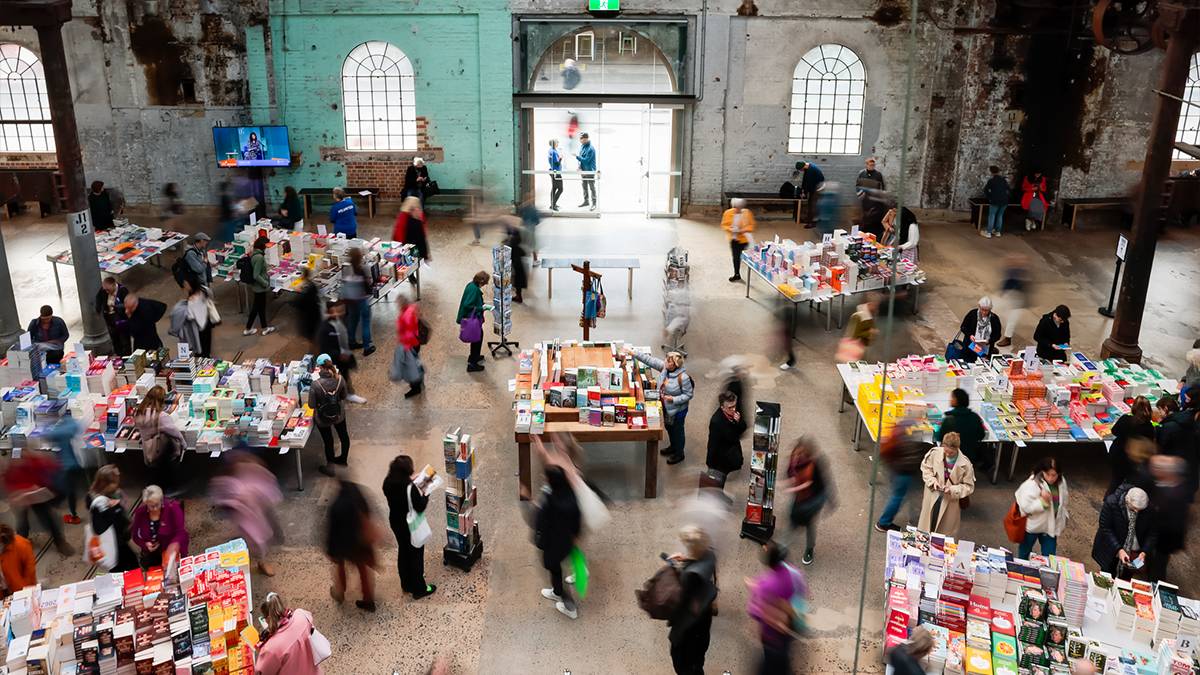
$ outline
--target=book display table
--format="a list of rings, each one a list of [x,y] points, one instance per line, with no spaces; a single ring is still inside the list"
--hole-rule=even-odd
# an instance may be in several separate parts
[[[885,634],[883,653],[905,642],[911,629],[923,624],[934,636],[934,649],[921,665],[929,675],[1015,675],[1019,673],[1066,673],[1075,659],[1091,659],[1099,673],[1128,673],[1132,675],[1191,674],[1196,666],[1192,652],[1200,626],[1200,601],[1180,597],[1174,584],[1118,580],[1099,572],[1087,572],[1083,564],[1063,557],[1031,555],[1029,560],[1018,560],[1006,547],[991,547],[910,528],[887,532],[885,579]]]
[[[137,266],[153,261],[161,268],[161,254],[186,241],[187,236],[181,233],[164,231],[160,228],[145,228],[129,224],[128,220],[118,219],[114,227],[102,232],[95,233],[98,260],[102,274],[114,276],[120,281],[120,275]],[[58,269],[59,265],[73,266],[72,253],[69,249],[58,253],[47,255],[46,260],[52,264],[58,295],[62,296],[60,279]]]
[[[840,303],[837,326],[842,327],[847,297],[876,290],[883,291],[894,283],[897,287],[908,286],[913,289],[913,314],[917,311],[920,286],[925,282],[925,274],[907,260],[898,260],[895,278],[891,275],[890,260],[895,250],[879,246],[871,234],[848,234],[842,230],[837,230],[821,243],[807,242],[798,244],[789,240],[764,242],[742,252],[742,260],[752,271],[746,275],[746,297],[749,298],[751,282],[754,275],[761,277],[792,303],[791,333],[794,338],[799,303],[806,302],[820,313],[822,303],[830,302],[825,331],[830,331],[833,303]]]
[[[631,358],[618,355],[624,342],[555,341],[536,344],[533,349],[521,351],[518,377],[514,383],[517,399],[514,439],[518,445],[519,484],[529,492],[532,488],[530,446],[534,435],[548,441],[553,434],[568,433],[579,443],[604,442],[628,442],[645,443],[645,498],[657,497],[658,467],[658,442],[663,438],[662,415],[656,384],[647,367]]]
[[[64,355],[62,364],[43,367],[31,378],[28,354],[15,346],[0,364],[0,450],[11,450],[15,458],[22,448],[50,449],[47,432],[63,418],[70,417],[80,427],[76,441],[95,453],[100,464],[108,455],[143,449],[142,440],[132,419],[133,409],[151,388],[162,385],[168,392],[165,411],[172,416],[186,443],[184,450],[215,457],[244,443],[253,448],[267,448],[295,455],[298,489],[303,489],[300,453],[311,436],[314,412],[305,405],[316,357],[310,355],[287,364],[273,364],[268,359],[247,360],[239,364],[213,359],[171,358],[166,348],[152,352],[137,350],[129,358],[94,357],[89,353],[76,360],[74,351]]]
[[[885,434],[901,419],[914,422],[908,431],[922,441],[931,442],[954,389],[961,388],[971,394],[971,407],[983,420],[987,433],[982,442],[995,446],[996,460],[991,479],[996,484],[1003,447],[1012,448],[1007,477],[1012,481],[1019,451],[1030,443],[1099,443],[1112,444],[1111,427],[1121,415],[1128,414],[1134,398],[1144,396],[1153,404],[1161,396],[1174,394],[1176,381],[1150,369],[1116,359],[1093,362],[1080,352],[1069,353],[1067,362],[1046,362],[1033,355],[1033,346],[1023,352],[1024,359],[1003,353],[971,364],[934,355],[906,357],[888,364],[887,391],[882,393],[883,365],[860,362],[836,366],[843,382],[839,410],[843,413],[847,399],[855,404],[856,418],[852,441],[858,451],[864,429],[872,442],[876,441],[881,415]]]

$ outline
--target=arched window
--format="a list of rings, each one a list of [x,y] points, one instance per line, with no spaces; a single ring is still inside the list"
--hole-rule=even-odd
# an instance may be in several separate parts
[[[417,150],[417,140],[413,68],[407,56],[393,45],[380,41],[370,41],[359,45],[352,50],[344,62],[342,77],[346,147],[349,151],[372,150]]]
[[[827,44],[810,50],[799,62],[794,72],[788,149],[789,153],[812,154],[859,154],[861,150],[864,98],[866,81],[864,68],[858,56],[849,48],[835,44]]]
[[[1187,101],[1195,105],[1183,105],[1181,111],[1176,134],[1176,141],[1194,145],[1200,145],[1200,108],[1196,107],[1200,102],[1200,54],[1195,54],[1192,59],[1191,66],[1183,97]],[[1195,160],[1191,156],[1176,150],[1173,156],[1174,160]]]
[[[28,49],[15,44],[2,44],[0,48],[0,151],[52,153],[56,151],[43,67],[36,55]]]

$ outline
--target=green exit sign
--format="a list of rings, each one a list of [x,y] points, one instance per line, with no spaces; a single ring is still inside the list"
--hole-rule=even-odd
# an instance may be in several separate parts
[[[619,0],[589,0],[589,11],[615,11],[619,10]]]

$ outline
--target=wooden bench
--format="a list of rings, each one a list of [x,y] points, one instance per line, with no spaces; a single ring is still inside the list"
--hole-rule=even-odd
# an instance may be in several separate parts
[[[483,190],[479,188],[446,188],[440,190],[439,194],[431,196],[426,198],[426,204],[431,200],[450,199],[458,199],[467,201],[469,210],[468,216],[475,216],[477,202],[483,200]]]
[[[768,203],[789,204],[793,206],[793,217],[796,223],[799,224],[801,211],[806,200],[802,198],[785,198],[776,193],[742,192],[722,192],[722,199],[723,209],[729,209],[731,200],[736,198],[745,200],[749,203]]]
[[[374,217],[376,204],[381,188],[377,187],[370,188],[358,187],[345,187],[346,195],[352,198],[367,197],[368,217]],[[328,196],[332,206],[333,198],[332,192],[334,188],[305,188],[298,191],[298,195],[303,199],[304,218],[308,219],[312,211],[312,196]],[[365,190],[370,195],[361,195]]]
[[[640,268],[640,260],[636,258],[586,258],[582,257],[570,258],[542,258],[540,266],[547,271],[548,281],[548,299],[552,298],[552,276],[554,268],[569,268],[573,265],[581,266],[588,260],[590,269],[600,269],[627,268],[629,272],[629,298],[632,299],[633,277],[634,269]]]
[[[977,230],[986,225],[986,217],[987,213],[986,209],[990,206],[989,202],[984,198],[970,198],[969,202],[971,210],[971,223]],[[1039,225],[1039,230],[1044,230],[1045,220],[1046,214],[1044,213]],[[1010,202],[1007,207],[1015,207],[1020,208],[1021,202]]]
[[[1104,208],[1119,207],[1126,208],[1132,206],[1133,200],[1127,197],[1112,197],[1108,198],[1061,199],[1062,211],[1061,222],[1073,230],[1077,212],[1081,208]]]

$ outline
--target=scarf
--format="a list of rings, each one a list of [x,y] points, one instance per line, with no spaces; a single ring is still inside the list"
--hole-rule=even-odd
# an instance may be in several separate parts
[[[1128,520],[1128,527],[1125,542],[1123,548],[1131,557],[1137,546],[1136,531],[1136,521],[1138,513],[1127,505],[1125,506]]]
[[[991,321],[990,323],[991,314],[984,316],[982,312],[977,312],[977,324],[974,338],[980,342],[991,342]]]

